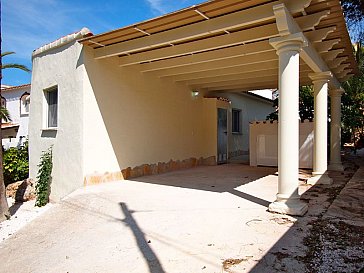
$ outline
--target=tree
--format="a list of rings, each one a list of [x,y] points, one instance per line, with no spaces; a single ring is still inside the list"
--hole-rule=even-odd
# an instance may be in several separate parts
[[[6,69],[12,68],[17,69],[18,69],[22,70],[26,72],[30,72],[30,69],[28,68],[24,65],[13,63],[2,64],[2,61],[0,65],[1,66],[1,70]],[[6,52],[1,52],[1,59],[3,59],[3,57],[13,54],[15,54],[15,52],[8,51]],[[2,77],[2,73],[1,72],[0,85],[1,83]]]
[[[301,86],[299,92],[299,115],[301,120],[313,120],[314,114],[313,116],[314,106],[313,90],[311,86]],[[276,98],[273,103],[273,107],[277,109],[266,117],[267,120],[278,120],[278,99],[280,98]]]
[[[364,1],[360,0],[341,0],[341,4],[344,12],[345,17],[351,36],[354,41],[363,41],[364,39]]]
[[[9,208],[7,203],[5,186],[3,172],[3,152],[1,147],[0,150],[0,222],[1,222],[6,219],[9,219],[11,215],[10,216]],[[13,68],[22,70],[27,72],[31,71],[25,66],[13,63],[7,64],[2,65],[2,58],[7,55],[14,54],[14,52],[2,52],[1,43],[2,45],[1,32],[1,0],[0,1],[0,54],[0,85],[1,87],[2,78],[2,70],[5,69]],[[2,139],[2,135],[1,126],[2,120],[0,117],[0,142]],[[1,88],[0,89],[0,98],[1,96]]]
[[[364,48],[361,43],[357,43],[356,47],[354,48],[355,52],[355,55],[359,70],[359,73],[351,78],[342,85],[345,90],[342,99],[342,134],[343,142],[353,142],[355,147],[359,146],[358,145],[357,141],[363,139],[364,134],[363,130],[364,124],[364,59]]]
[[[4,107],[1,106],[0,109],[0,119],[1,119],[6,122],[10,122],[11,120],[10,114],[8,110]]]

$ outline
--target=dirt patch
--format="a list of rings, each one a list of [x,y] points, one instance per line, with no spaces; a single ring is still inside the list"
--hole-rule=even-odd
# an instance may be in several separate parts
[[[230,268],[231,267],[239,264],[244,261],[248,261],[248,258],[243,258],[239,259],[227,259],[223,261],[223,266],[224,270],[228,271]]]
[[[302,258],[309,272],[359,272],[360,269],[364,268],[364,236],[364,227],[361,227],[350,225],[342,221],[335,222],[328,220],[319,219],[310,223],[313,227],[310,234],[304,240],[304,245],[308,247],[307,256]]]
[[[270,221],[274,222],[280,225],[287,225],[287,224],[289,225],[294,224],[297,220],[293,218],[283,217],[275,217],[277,218],[272,218]]]
[[[305,264],[308,272],[358,272],[364,268],[364,226],[353,225],[342,219],[327,216],[326,209],[325,213],[320,214],[318,218],[313,220],[308,223],[312,228],[308,234],[303,240],[303,244],[307,247],[306,256],[298,259]],[[335,207],[333,203],[359,167],[350,161],[344,173],[332,172],[335,187],[320,187],[320,194],[326,194],[329,203],[332,204],[328,211]],[[344,209],[348,212],[343,214],[350,218],[349,212],[356,208],[349,206]],[[349,193],[345,191],[346,197],[350,197]]]

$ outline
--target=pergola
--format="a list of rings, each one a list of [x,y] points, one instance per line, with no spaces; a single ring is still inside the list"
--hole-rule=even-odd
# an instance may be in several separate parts
[[[356,73],[357,69],[339,0],[283,0],[279,1],[257,0],[214,0],[150,20],[105,33],[85,38],[79,41],[86,46],[93,48],[95,59],[117,58],[121,67],[137,67],[141,72],[189,86],[192,90],[240,92],[252,90],[279,87],[279,157],[278,161],[279,177],[279,187],[276,201],[268,207],[272,211],[302,216],[307,211],[307,205],[301,201],[298,193],[299,131],[298,113],[299,85],[314,85],[315,114],[314,127],[314,156],[313,177],[309,183],[331,183],[331,179],[327,176],[327,106],[328,88],[330,88],[331,104],[331,138],[330,169],[342,170],[340,155],[340,142],[341,96],[343,92],[340,83]]]

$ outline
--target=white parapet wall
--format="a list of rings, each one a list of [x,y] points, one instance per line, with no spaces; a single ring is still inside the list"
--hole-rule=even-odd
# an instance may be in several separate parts
[[[271,121],[258,121],[250,124],[250,166],[278,166],[278,121],[269,122]],[[313,122],[306,120],[304,122],[300,122],[299,133],[299,168],[312,168],[313,164]],[[284,143],[281,145],[289,145],[289,143]]]

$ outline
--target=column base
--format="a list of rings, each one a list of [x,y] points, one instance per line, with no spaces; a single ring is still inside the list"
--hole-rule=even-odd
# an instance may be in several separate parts
[[[332,177],[331,179],[327,174],[328,173],[321,174],[323,173],[317,173],[313,172],[312,174],[313,176],[307,180],[307,184],[312,185],[314,185],[318,183],[322,184],[326,184],[328,185],[333,183]]]
[[[296,216],[303,216],[308,210],[308,204],[299,199],[287,200],[278,200],[277,198],[277,200],[270,204],[268,209],[271,213],[272,212],[283,214],[286,214]]]
[[[340,163],[330,163],[329,167],[328,165],[328,170],[337,171],[344,171],[344,168],[342,164]]]

